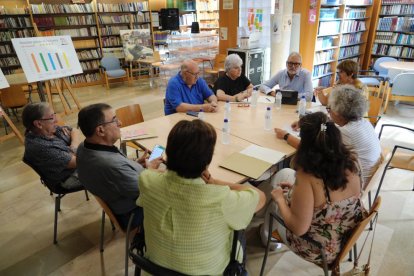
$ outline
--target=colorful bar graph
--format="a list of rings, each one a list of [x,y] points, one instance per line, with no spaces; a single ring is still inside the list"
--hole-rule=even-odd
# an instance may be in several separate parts
[[[66,54],[67,53],[63,52],[63,56],[65,61],[68,68],[70,68],[70,64]]]
[[[32,60],[36,68],[36,70],[39,74],[40,73],[40,69],[35,57],[35,56],[32,52],[31,54]]]
[[[63,69],[63,67],[60,59],[58,53],[55,53],[57,59],[61,69]]]
[[[44,58],[42,53],[38,54],[40,55],[43,65],[46,71],[49,71]]]
[[[56,70],[55,64],[52,58],[52,57],[51,53],[48,53],[48,56],[50,61],[52,65],[53,70]]]

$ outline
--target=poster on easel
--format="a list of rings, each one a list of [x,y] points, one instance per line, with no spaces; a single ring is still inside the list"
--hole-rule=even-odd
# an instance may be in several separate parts
[[[72,40],[70,36],[49,36],[45,37],[39,37],[17,38],[12,39],[12,43],[24,72],[29,83],[34,82],[61,78],[83,73],[83,71],[76,53]]]
[[[1,69],[0,67],[0,89],[9,87],[10,86]]]
[[[120,30],[120,34],[123,46],[125,58],[126,61],[134,61],[148,57],[146,56],[152,57],[153,55],[152,42],[152,38],[151,33],[149,29],[135,29],[133,30]]]

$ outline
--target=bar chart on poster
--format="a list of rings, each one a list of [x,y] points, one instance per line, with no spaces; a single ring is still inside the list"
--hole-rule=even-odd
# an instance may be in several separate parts
[[[1,69],[0,70],[0,89],[9,87],[9,84],[3,73]]]
[[[19,38],[12,39],[12,43],[24,72],[29,83],[32,82],[55,79],[83,73],[82,69],[75,50],[72,40],[70,36],[51,36],[47,37],[41,37]]]

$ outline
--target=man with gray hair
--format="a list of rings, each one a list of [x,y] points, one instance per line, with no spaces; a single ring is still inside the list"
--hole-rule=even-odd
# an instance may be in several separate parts
[[[178,112],[182,112],[193,111],[197,112],[201,110],[205,112],[215,112],[217,108],[217,99],[213,92],[210,89],[204,79],[199,78],[200,71],[197,63],[189,59],[182,63],[180,72],[175,76],[169,80],[166,91],[164,111],[166,116]]]
[[[34,168],[48,185],[58,185],[66,189],[73,189],[83,186],[79,181],[76,169],[77,165],[76,154],[76,150],[80,142],[79,131],[68,126],[57,126],[56,114],[53,109],[48,103],[41,102],[28,104],[23,110],[22,115],[23,124],[26,128],[25,139],[25,144],[24,161]]]
[[[260,91],[266,94],[270,95],[275,96],[276,93],[274,88],[277,84],[281,90],[291,90],[298,91],[298,98],[302,95],[312,95],[313,89],[311,77],[311,73],[307,70],[301,67],[302,63],[302,58],[300,54],[296,52],[292,52],[289,56],[286,62],[286,66],[287,68],[280,71],[270,79],[264,83],[260,87]]]
[[[225,65],[225,75],[218,78],[214,85],[213,91],[216,93],[218,100],[225,101],[232,101],[238,102],[243,100],[251,96],[253,88],[253,86],[248,78],[244,75],[242,75],[242,69],[241,67],[243,63],[242,59],[236,54],[231,54],[226,57],[224,67]]]

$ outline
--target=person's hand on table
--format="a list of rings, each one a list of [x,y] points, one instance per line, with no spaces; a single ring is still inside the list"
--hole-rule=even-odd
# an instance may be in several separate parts
[[[297,131],[301,130],[300,129],[299,125],[299,121],[294,121],[291,125],[292,130]]]
[[[276,92],[272,90],[268,95],[270,95],[274,97],[275,97],[276,93]]]
[[[216,102],[212,102],[210,103],[206,103],[202,105],[204,113],[205,112],[210,112],[208,113],[215,112],[217,111],[217,107],[218,107]]]
[[[201,177],[205,182],[206,184],[210,184],[214,183],[214,180],[211,176],[210,171],[209,173],[208,169],[207,169],[203,171]]]
[[[279,139],[283,139],[284,137],[288,132],[282,129],[278,128],[274,128],[274,132],[275,132],[277,138]]]
[[[253,91],[253,87],[248,88],[246,91],[247,95],[246,99],[247,98],[251,96]]]

